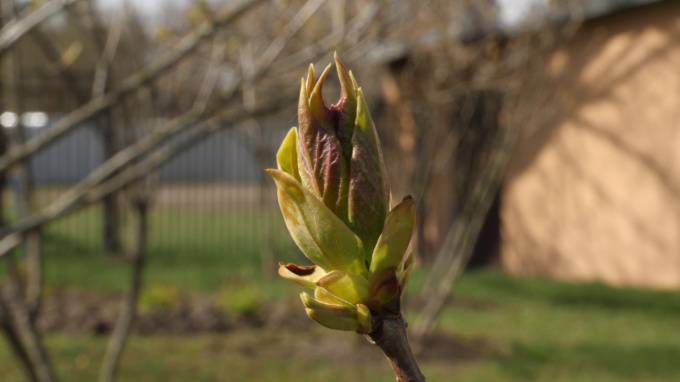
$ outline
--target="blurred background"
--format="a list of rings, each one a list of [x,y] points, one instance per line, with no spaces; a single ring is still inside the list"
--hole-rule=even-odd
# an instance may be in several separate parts
[[[0,39],[0,325],[0,380],[5,381],[393,381],[393,375],[383,357],[360,336],[327,330],[308,320],[298,299],[299,290],[276,277],[277,262],[305,262],[283,226],[272,181],[264,176],[286,131],[296,124],[297,87],[310,61],[320,70],[336,50],[365,90],[384,149],[394,199],[413,194],[417,200],[418,222],[412,248],[418,262],[404,300],[411,339],[429,381],[680,381],[680,42],[680,2],[673,0],[304,0],[2,0]],[[339,97],[338,81],[332,77],[324,95],[329,104]]]

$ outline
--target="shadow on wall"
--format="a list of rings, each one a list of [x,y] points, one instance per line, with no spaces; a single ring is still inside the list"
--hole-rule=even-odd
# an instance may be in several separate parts
[[[552,53],[545,63],[545,72],[530,80],[545,84],[541,103],[532,105],[538,114],[530,123],[514,160],[503,197],[503,264],[512,272],[524,274],[544,274],[566,279],[597,279],[620,285],[628,284],[661,287],[680,287],[680,176],[678,172],[680,135],[677,129],[680,118],[680,27],[680,3],[667,1],[622,12],[587,22],[572,40]],[[541,97],[527,95],[527,102],[534,102]]]

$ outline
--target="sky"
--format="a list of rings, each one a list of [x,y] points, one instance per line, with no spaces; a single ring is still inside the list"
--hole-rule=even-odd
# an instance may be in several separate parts
[[[547,0],[496,0],[500,8],[500,21],[503,26],[509,27],[516,26],[524,21],[526,16],[533,10],[545,7]],[[171,4],[180,8],[189,4],[192,0],[127,0],[135,9],[151,19],[158,19],[159,10],[165,5]],[[111,9],[126,0],[98,0],[105,9]],[[230,0],[211,0],[210,3],[217,4],[227,4]]]
[[[500,11],[500,21],[503,26],[512,27],[521,24],[530,13],[534,11],[540,11],[546,7],[546,0],[496,0],[499,5]]]

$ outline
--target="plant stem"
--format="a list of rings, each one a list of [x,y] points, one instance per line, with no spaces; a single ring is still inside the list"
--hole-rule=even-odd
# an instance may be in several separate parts
[[[368,336],[372,342],[382,350],[395,373],[397,382],[425,382],[425,378],[420,370],[409,344],[406,329],[407,325],[401,314],[390,314],[381,316],[376,322],[376,327]]]

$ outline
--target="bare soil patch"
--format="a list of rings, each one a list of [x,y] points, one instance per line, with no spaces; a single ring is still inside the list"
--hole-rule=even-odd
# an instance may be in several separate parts
[[[226,311],[218,305],[211,295],[195,295],[182,300],[172,307],[151,310],[141,309],[134,327],[134,333],[138,335],[187,335],[211,333],[223,333],[229,335],[227,340],[216,342],[215,346],[220,347],[227,343],[231,349],[237,349],[245,354],[251,351],[264,351],[284,357],[294,356],[311,360],[318,359],[328,359],[351,362],[382,357],[360,336],[350,336],[342,332],[329,331],[310,321],[293,301],[280,301],[267,304],[256,311],[245,314],[236,314]],[[123,295],[104,295],[78,290],[61,290],[50,293],[45,300],[39,322],[40,326],[44,331],[74,334],[108,335],[113,328]],[[420,358],[442,361],[485,358],[499,353],[498,348],[485,339],[469,339],[442,332],[438,332],[424,340]]]

